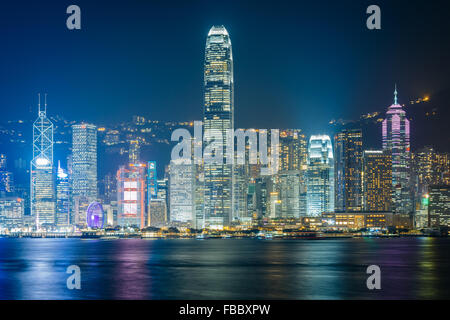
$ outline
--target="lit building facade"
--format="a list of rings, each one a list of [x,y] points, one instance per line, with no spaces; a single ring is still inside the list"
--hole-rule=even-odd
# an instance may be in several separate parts
[[[392,169],[391,156],[390,152],[381,150],[365,150],[363,153],[363,209],[370,212],[379,211],[391,211],[392,193]]]
[[[362,167],[362,129],[352,129],[350,130],[344,130],[336,134],[334,138],[335,181],[335,211],[358,211],[362,210],[362,179],[361,175]]]
[[[204,163],[204,199],[205,227],[220,229],[229,224],[232,216],[232,191],[233,159],[227,159],[225,148],[227,144],[227,130],[234,128],[233,64],[231,40],[227,31],[224,26],[213,26],[209,31],[206,42],[204,68],[204,107],[203,111],[204,141],[208,143],[214,140],[214,137],[221,137],[219,142],[224,150],[222,163]]]
[[[10,194],[14,192],[13,176],[12,172],[8,171],[7,168],[7,160],[6,155],[2,154],[0,154],[0,195],[6,195]]]
[[[10,229],[17,229],[23,227],[24,207],[24,201],[22,198],[12,197],[7,197],[3,198],[0,198],[0,228]]]
[[[50,227],[55,225],[55,210],[56,204],[55,193],[53,155],[53,123],[48,119],[46,114],[47,104],[42,109],[39,101],[38,113],[38,117],[33,124],[33,157],[31,163],[30,179],[31,211],[31,215],[34,217],[37,229],[44,227]]]
[[[170,172],[169,181],[169,191],[170,213],[170,222],[179,223],[192,223],[194,218],[194,165],[183,159],[177,159],[170,162],[169,174]]]
[[[450,184],[448,180],[450,172],[450,165],[448,153],[439,153],[430,146],[425,146],[412,154],[412,179],[414,183],[414,192],[416,205],[420,202],[423,196],[428,193],[429,186],[434,185],[443,185]]]
[[[98,196],[97,191],[97,129],[95,125],[83,123],[72,126],[72,196],[74,203],[74,214],[72,221],[75,225],[86,226],[85,214],[88,206],[91,202],[96,201]]]
[[[148,225],[154,227],[160,227],[165,226],[165,225],[167,221],[167,209],[165,200],[161,199],[154,199],[150,202],[149,207],[149,214]]]
[[[429,227],[439,227],[443,226],[450,227],[450,185],[442,185],[440,186],[430,186],[429,191],[428,215],[429,223]]]
[[[397,96],[397,90],[394,91],[394,104],[389,107],[386,114],[386,118],[382,123],[382,141],[383,149],[390,152],[392,156],[392,204],[394,213],[404,214],[408,214],[413,211],[412,202],[412,197],[410,175],[410,164],[411,160],[410,145],[410,122],[406,117],[406,113],[398,103]]]
[[[308,161],[307,184],[307,216],[319,216],[324,212],[330,212],[334,211],[334,164],[332,144],[329,136],[325,135],[314,135],[310,137],[308,149]]]
[[[301,203],[300,198],[300,178],[301,174],[300,170],[288,170],[279,172],[278,177],[278,186],[280,201],[280,212],[282,218],[299,218],[301,213],[300,207]]]
[[[56,182],[56,225],[59,227],[68,227],[70,224],[70,197],[71,191],[70,186],[69,177],[66,171],[60,167],[60,165],[58,162],[58,166]]]
[[[121,166],[117,173],[117,182],[118,226],[125,227],[137,227],[141,229],[145,227],[145,210],[146,188],[146,165],[143,163],[137,163],[135,164],[130,164],[127,166]]]

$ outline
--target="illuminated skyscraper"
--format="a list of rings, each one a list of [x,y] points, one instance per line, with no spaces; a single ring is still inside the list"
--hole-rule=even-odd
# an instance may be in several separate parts
[[[318,216],[325,212],[332,212],[334,209],[334,165],[332,144],[329,136],[325,135],[314,135],[310,137],[308,149],[308,161],[307,184],[307,215],[312,216]]]
[[[428,215],[429,227],[438,227],[443,226],[450,227],[450,185],[441,185],[439,186],[429,186],[429,196]]]
[[[394,97],[394,104],[389,107],[386,114],[386,118],[382,123],[382,139],[383,149],[389,151],[392,156],[392,161],[393,211],[395,213],[409,213],[413,210],[412,205],[412,197],[410,177],[410,162],[411,158],[410,149],[410,122],[406,117],[406,113],[398,103],[397,96],[397,91],[395,88]]]
[[[391,196],[392,184],[392,171],[391,156],[388,151],[376,150],[365,150],[363,153],[363,207],[364,211],[372,212],[375,211],[382,211],[386,212],[391,210],[392,194]]]
[[[149,207],[149,213],[148,226],[159,227],[161,227],[165,225],[167,221],[167,209],[165,200],[161,199],[154,199],[150,202]]]
[[[295,170],[299,171],[298,173],[299,177],[300,207],[300,215],[305,216],[307,211],[306,202],[306,185],[307,163],[308,157],[306,136],[302,134],[300,129],[288,129],[280,132],[280,171]],[[282,202],[282,207],[284,206]]]
[[[334,138],[335,179],[335,211],[358,211],[362,210],[362,182],[361,178],[362,164],[362,129],[353,129],[351,130],[344,130],[336,134]]]
[[[19,228],[23,227],[24,207],[24,199],[15,197],[0,197],[0,228],[6,228],[10,230],[12,229]]]
[[[97,200],[97,129],[95,125],[83,123],[71,126],[73,130],[72,143],[72,193],[74,204],[74,223],[78,225],[85,225],[86,221],[85,216],[88,205],[92,202]]]
[[[45,100],[44,108],[42,110],[39,100],[38,111],[38,117],[33,125],[33,157],[31,163],[31,213],[35,220],[37,230],[42,226],[54,226],[55,222],[55,193],[54,178],[53,155],[53,123],[47,118],[46,113],[47,104]]]
[[[224,150],[223,155],[223,163],[205,163],[204,168],[204,198],[205,226],[212,228],[221,228],[225,225],[229,224],[231,218],[232,202],[232,176],[233,170],[232,159],[227,159],[225,150],[227,134],[227,129],[234,129],[234,107],[233,84],[233,67],[232,48],[230,38],[228,33],[224,26],[214,26],[210,29],[206,42],[204,68],[204,107],[203,112],[204,134],[204,140],[207,144],[212,141],[219,135],[222,137],[215,142],[221,142]]]
[[[158,190],[157,179],[157,175],[156,162],[154,161],[149,161],[147,165],[147,198],[149,203],[152,199],[157,199]]]
[[[300,170],[288,170],[279,172],[278,188],[279,192],[280,199],[281,217],[286,218],[299,218],[301,212],[300,207],[301,203],[300,198],[300,174],[301,176]]]
[[[131,163],[127,166],[121,166],[117,173],[117,184],[118,206],[118,225],[124,227],[134,226],[143,229],[145,226],[145,198],[147,190],[146,189],[146,165],[143,163],[137,163],[135,164]]]
[[[169,192],[170,214],[170,221],[178,223],[192,223],[194,219],[194,165],[182,159],[178,159],[170,161]]]
[[[0,154],[0,196],[4,196],[10,194],[14,191],[13,176],[12,172],[8,171],[7,168],[7,160],[6,155],[2,154]]]
[[[59,227],[68,227],[70,224],[70,187],[69,178],[67,172],[60,167],[60,163],[58,161],[58,166],[56,182],[56,225]]]

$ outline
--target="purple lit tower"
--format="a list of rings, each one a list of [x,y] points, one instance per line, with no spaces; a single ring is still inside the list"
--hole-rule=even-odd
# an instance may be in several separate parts
[[[386,118],[382,123],[382,139],[383,149],[391,151],[392,159],[392,186],[393,184],[392,194],[393,212],[405,214],[412,212],[412,203],[410,183],[410,161],[411,157],[410,148],[410,122],[406,117],[406,113],[398,103],[397,96],[397,89],[395,86],[394,97],[394,104],[389,107],[386,114]]]
[[[100,229],[103,228],[104,216],[104,212],[101,204],[97,202],[93,201],[88,207],[86,214],[86,220],[88,227],[92,228],[96,228]]]

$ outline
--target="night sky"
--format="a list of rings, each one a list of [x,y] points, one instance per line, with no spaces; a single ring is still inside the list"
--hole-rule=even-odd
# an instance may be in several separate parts
[[[445,7],[446,1],[288,1],[123,1],[16,1],[2,2],[0,10],[0,104],[3,119],[16,119],[28,114],[30,107],[36,108],[38,92],[48,92],[48,111],[50,115],[59,114],[69,119],[93,121],[98,124],[129,119],[135,113],[154,119],[179,121],[201,119],[204,47],[208,29],[215,24],[223,24],[230,33],[233,48],[235,79],[235,127],[253,127],[304,128],[308,134],[325,131],[328,120],[335,118],[354,119],[366,112],[385,111],[393,99],[394,83],[398,85],[400,103],[412,99],[449,90],[450,64],[450,33],[449,12]],[[75,3],[81,8],[82,30],[69,31],[66,27],[66,7]],[[366,7],[377,3],[381,8],[382,30],[367,30],[366,25]]]

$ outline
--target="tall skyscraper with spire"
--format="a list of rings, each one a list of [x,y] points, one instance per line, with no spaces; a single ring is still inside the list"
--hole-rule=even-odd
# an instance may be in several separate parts
[[[204,163],[204,200],[205,226],[211,228],[221,228],[229,224],[232,213],[232,187],[233,159],[227,159],[225,148],[227,144],[227,130],[234,128],[234,107],[233,84],[233,67],[232,48],[229,34],[224,26],[213,26],[209,31],[206,42],[204,66],[204,107],[203,111],[204,133],[204,139],[205,145],[213,141],[215,137],[221,136],[220,141],[214,141],[223,145],[223,163]]]
[[[38,117],[33,124],[33,157],[31,163],[30,181],[31,207],[31,215],[35,218],[36,228],[39,229],[44,226],[55,226],[55,195],[54,178],[53,155],[53,123],[48,119],[46,114],[47,104],[45,95],[44,107],[41,109],[40,96],[39,94],[38,113]]]
[[[410,122],[406,117],[406,113],[398,103],[397,90],[395,85],[394,98],[394,103],[387,109],[386,118],[382,123],[382,143],[383,149],[389,152],[392,158],[392,198],[393,212],[406,214],[412,212],[412,202],[410,182],[410,162],[411,158],[410,147]]]

